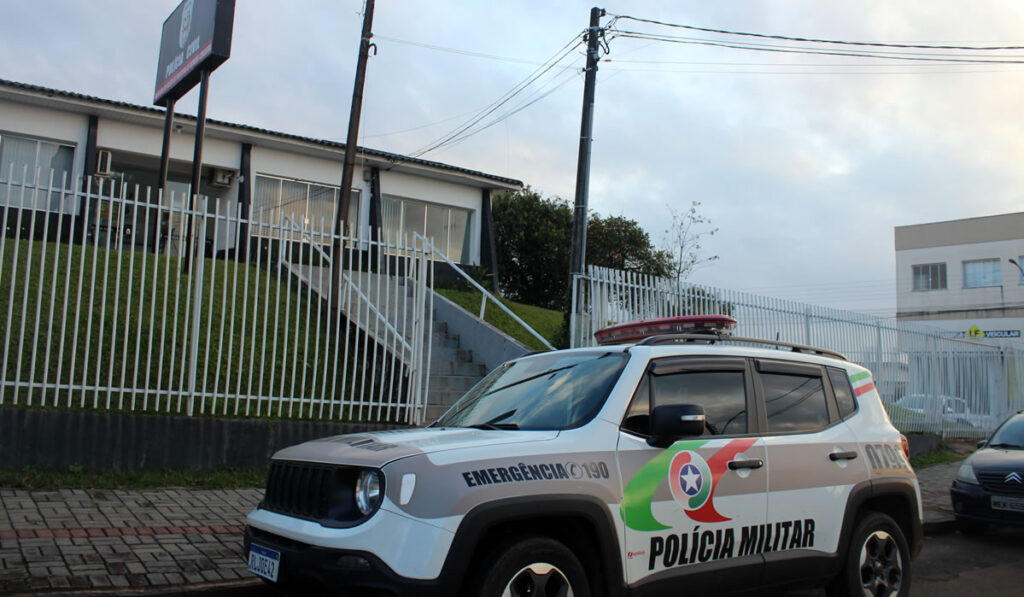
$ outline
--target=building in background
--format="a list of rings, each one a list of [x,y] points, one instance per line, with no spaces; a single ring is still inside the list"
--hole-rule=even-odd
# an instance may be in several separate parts
[[[157,194],[164,110],[20,83],[0,80],[0,184],[51,185],[59,189],[63,182],[69,188],[91,178],[92,192],[178,208],[188,196],[196,118],[178,114],[172,136],[167,193],[162,197]],[[259,222],[277,225],[288,218],[307,230],[331,232],[338,200],[345,144],[208,119],[199,194],[208,196],[207,212],[246,218],[251,223],[240,230],[207,228],[207,254],[230,254],[249,245],[235,237],[259,243],[266,230]],[[360,147],[347,227],[362,238],[396,239],[416,233],[433,239],[436,247],[451,260],[462,265],[480,265],[492,273],[496,270],[490,212],[490,192],[523,188],[520,181],[449,165]],[[150,230],[133,230],[131,214],[109,213],[113,202],[95,202],[91,205],[60,205],[60,192],[54,192],[44,210],[63,213],[78,222],[77,230],[85,236],[115,234],[136,248],[173,253],[180,251],[183,222],[170,218],[164,221],[147,220]],[[87,237],[86,242],[105,242]]]
[[[1024,326],[1024,212],[895,227],[895,244],[897,275],[897,316],[899,320],[920,321],[945,331],[949,336],[1020,342]]]

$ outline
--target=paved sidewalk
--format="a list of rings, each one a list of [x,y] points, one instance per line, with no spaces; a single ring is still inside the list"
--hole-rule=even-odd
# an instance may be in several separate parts
[[[262,490],[192,490],[176,489],[140,491],[94,490],[30,491],[0,489],[0,595],[74,590],[92,592],[99,589],[157,592],[166,592],[182,585],[201,586],[255,580],[247,571],[241,543],[245,515],[262,498]]]
[[[29,491],[0,489],[0,595],[79,592],[89,594],[169,593],[185,588],[194,589],[239,588],[259,586],[260,582],[247,572],[242,546],[243,518],[262,497],[262,490],[193,490],[175,489],[140,491],[94,490]],[[926,533],[948,532],[954,528],[948,490],[959,465],[959,461],[918,470],[924,507]]]

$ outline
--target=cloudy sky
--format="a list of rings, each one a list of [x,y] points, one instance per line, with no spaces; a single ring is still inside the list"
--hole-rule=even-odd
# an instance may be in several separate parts
[[[617,19],[598,75],[590,202],[592,211],[637,219],[656,241],[662,241],[671,209],[684,210],[694,200],[719,232],[704,242],[704,255],[720,259],[692,276],[697,282],[880,314],[891,312],[895,301],[893,226],[1020,211],[1024,179],[1024,64],[905,61],[736,49],[677,41],[769,44],[778,49],[811,46],[779,40],[731,37]],[[379,0],[373,22],[377,55],[369,63],[359,145],[404,154],[414,153],[455,130],[569,49],[564,58],[481,122],[494,125],[460,142],[425,154],[426,158],[522,180],[545,195],[573,199],[579,134],[584,54],[574,41],[587,24],[591,3],[539,0],[516,2]],[[338,141],[345,138],[361,20],[362,0],[237,0],[232,57],[213,74],[208,114],[212,118]],[[152,102],[160,28],[179,0],[0,0],[0,78],[148,105]],[[609,13],[708,28],[809,38],[937,45],[1024,45],[1024,2],[987,0],[966,2],[938,0],[821,2],[817,0],[778,0],[770,2],[637,1],[603,5]],[[973,52],[942,50],[944,57],[1024,60],[1024,51]],[[180,112],[195,113],[196,89],[177,105]],[[673,38],[674,42],[627,37],[629,31]],[[934,51],[873,48],[878,54]],[[813,46],[835,52],[858,47]]]

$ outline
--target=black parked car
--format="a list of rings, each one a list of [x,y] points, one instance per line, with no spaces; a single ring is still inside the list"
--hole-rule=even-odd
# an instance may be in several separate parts
[[[1011,416],[998,427],[988,440],[979,442],[979,450],[966,459],[960,468],[950,490],[954,512],[962,531],[970,533],[983,532],[988,524],[1003,524],[1024,525],[1024,410]]]

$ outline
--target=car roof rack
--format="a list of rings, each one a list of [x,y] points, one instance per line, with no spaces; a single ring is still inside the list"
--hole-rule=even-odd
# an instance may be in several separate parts
[[[836,358],[845,361],[850,360],[841,353],[818,347],[772,340],[713,334],[663,334],[648,337],[635,344],[639,346],[649,346],[702,342],[708,344],[713,344],[717,342],[725,342],[748,343],[785,348],[793,352],[812,354]]]

